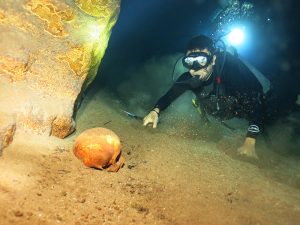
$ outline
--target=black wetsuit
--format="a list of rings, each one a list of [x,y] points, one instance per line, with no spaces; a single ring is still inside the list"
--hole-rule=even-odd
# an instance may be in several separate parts
[[[263,90],[262,86],[252,72],[241,61],[241,60],[229,53],[220,53],[217,57],[213,73],[207,82],[199,80],[198,76],[193,76],[188,72],[182,74],[164,96],[160,98],[155,106],[162,111],[167,107],[179,96],[187,90],[193,91],[196,96],[201,108],[207,113],[222,120],[229,119],[235,117],[241,117],[247,119],[249,122],[249,126],[247,136],[254,137],[259,133],[262,127],[263,118],[263,106],[262,102]]]

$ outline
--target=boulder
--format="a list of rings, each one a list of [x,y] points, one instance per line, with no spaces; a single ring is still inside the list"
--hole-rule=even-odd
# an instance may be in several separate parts
[[[8,0],[0,2],[0,111],[15,118],[15,128],[43,135],[53,135],[63,139],[75,130],[74,114],[77,109],[75,103],[82,93],[95,78],[98,68],[107,46],[111,31],[118,17],[120,6],[120,0],[77,0],[73,1],[65,0]]]

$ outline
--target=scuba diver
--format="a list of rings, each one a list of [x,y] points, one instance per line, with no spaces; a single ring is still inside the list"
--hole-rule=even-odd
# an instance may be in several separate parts
[[[206,113],[223,121],[235,117],[245,118],[249,121],[249,125],[244,143],[238,150],[239,154],[254,158],[257,158],[255,147],[257,135],[262,131],[264,118],[263,99],[264,95],[263,86],[251,70],[237,57],[225,51],[217,51],[212,40],[208,36],[201,35],[192,38],[188,44],[186,53],[182,60],[183,65],[188,69],[188,72],[183,73],[166,93],[157,102],[150,112],[143,119],[143,126],[151,125],[156,129],[158,121],[159,114],[170,105],[173,101],[187,90],[191,90],[196,96],[196,104],[201,112],[202,118],[207,121]]]

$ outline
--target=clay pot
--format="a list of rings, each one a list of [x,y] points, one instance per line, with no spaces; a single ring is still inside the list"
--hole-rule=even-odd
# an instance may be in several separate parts
[[[106,169],[112,172],[116,172],[123,166],[125,161],[123,157],[121,156],[120,141],[119,137],[112,131],[105,128],[99,127],[95,128],[89,129],[81,133],[75,140],[73,151],[77,158],[83,161],[84,165],[95,168],[100,169]]]

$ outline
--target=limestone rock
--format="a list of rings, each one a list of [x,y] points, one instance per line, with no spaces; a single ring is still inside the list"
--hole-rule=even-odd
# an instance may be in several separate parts
[[[12,141],[15,130],[15,121],[13,117],[6,114],[0,112],[0,155],[1,155],[3,148],[7,147]]]
[[[120,0],[8,0],[0,2],[0,111],[16,118],[16,128],[44,135],[52,135],[64,138],[75,130],[74,113],[74,104],[79,96],[94,79],[108,43],[111,30],[117,19],[120,7]]]
[[[67,116],[56,117],[52,122],[52,126],[51,135],[53,135],[62,138],[66,137],[69,134],[73,132],[75,127],[75,123],[73,119]]]

